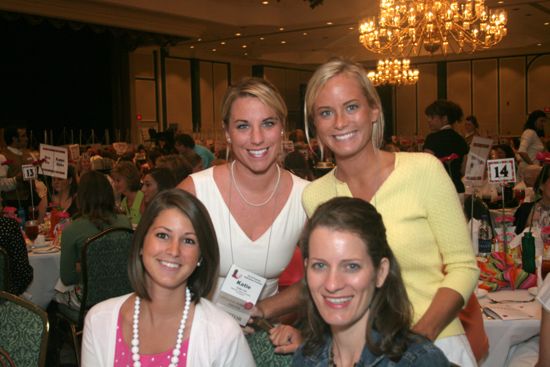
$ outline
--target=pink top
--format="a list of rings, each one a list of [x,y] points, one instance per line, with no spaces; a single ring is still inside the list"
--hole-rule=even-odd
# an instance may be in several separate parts
[[[114,367],[133,367],[132,353],[130,347],[124,342],[122,333],[121,322],[121,316],[119,312],[117,324],[116,341],[115,358]],[[141,367],[152,367],[169,366],[172,355],[172,348],[168,351],[157,354],[140,354]],[[186,367],[186,363],[189,341],[187,338],[182,344],[178,367]]]

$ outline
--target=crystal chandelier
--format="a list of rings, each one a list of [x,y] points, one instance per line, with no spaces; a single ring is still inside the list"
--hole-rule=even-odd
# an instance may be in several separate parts
[[[359,25],[359,40],[367,50],[377,53],[407,56],[413,54],[419,55],[422,49],[431,54],[441,51],[444,55],[450,50],[456,53],[463,52],[473,52],[477,49],[489,48],[500,42],[507,32],[507,13],[501,9],[489,11],[483,0],[380,0],[380,13],[378,18],[371,17]]]
[[[414,84],[418,81],[419,75],[419,69],[410,69],[410,59],[387,59],[385,60],[380,60],[379,59],[376,72],[371,70],[368,74],[368,77],[375,86],[387,84],[400,85],[407,85]]]

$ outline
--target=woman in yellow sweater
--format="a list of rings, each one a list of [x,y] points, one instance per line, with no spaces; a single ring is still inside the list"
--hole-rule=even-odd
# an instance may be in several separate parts
[[[332,60],[319,67],[310,80],[306,92],[307,134],[315,134],[320,143],[334,153],[337,165],[334,170],[306,187],[303,196],[303,205],[310,216],[317,206],[335,196],[348,196],[359,197],[373,204],[382,216],[387,229],[388,241],[400,265],[407,292],[414,309],[413,331],[434,341],[444,352],[450,361],[462,366],[475,366],[476,362],[457,316],[477,284],[478,272],[464,216],[454,187],[440,162],[433,156],[422,153],[392,153],[379,150],[383,140],[384,123],[380,99],[362,66],[342,60]]]

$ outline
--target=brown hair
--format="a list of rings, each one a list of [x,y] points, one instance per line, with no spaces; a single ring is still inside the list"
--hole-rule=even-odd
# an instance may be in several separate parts
[[[111,175],[117,175],[125,179],[129,190],[133,192],[140,190],[140,175],[138,170],[134,164],[128,161],[120,161],[113,169],[111,172]]]
[[[170,189],[157,194],[146,209],[134,234],[128,267],[129,278],[132,286],[137,295],[143,299],[150,300],[146,280],[147,274],[140,254],[144,244],[144,240],[151,226],[157,217],[162,211],[173,208],[178,210],[190,220],[196,234],[201,256],[201,263],[188,278],[187,283],[192,293],[192,300],[196,302],[202,297],[206,297],[210,292],[218,276],[219,266],[219,252],[217,240],[214,228],[209,215],[203,204],[194,196],[184,191],[177,189]]]
[[[389,272],[383,284],[375,290],[370,306],[368,322],[365,332],[367,348],[376,355],[385,354],[391,359],[399,359],[406,350],[411,336],[410,328],[412,320],[412,310],[401,275],[400,268],[386,240],[386,232],[381,216],[372,205],[362,199],[345,197],[336,197],[319,206],[305,227],[301,243],[302,254],[305,260],[309,257],[309,242],[311,234],[316,227],[323,227],[338,231],[349,232],[358,236],[365,245],[368,254],[377,272],[383,257],[389,260]],[[320,351],[330,333],[330,329],[320,315],[307,288],[307,271],[305,271],[305,292],[308,296],[306,301],[307,315],[307,321],[304,328],[305,343],[303,349],[305,355],[311,355]],[[373,328],[380,334],[380,338],[375,341],[372,337]]]
[[[80,216],[88,219],[100,230],[113,223],[116,209],[113,189],[105,174],[97,171],[89,171],[81,176],[77,192],[77,201]]]

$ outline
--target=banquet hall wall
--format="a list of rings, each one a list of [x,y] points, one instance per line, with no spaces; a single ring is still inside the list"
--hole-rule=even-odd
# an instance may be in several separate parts
[[[210,139],[222,145],[224,140],[220,114],[220,104],[227,86],[246,76],[263,76],[274,83],[280,90],[289,108],[289,130],[303,125],[302,109],[305,86],[313,71],[299,65],[288,66],[259,65],[247,60],[202,59],[192,58],[176,50],[168,50],[157,48],[142,48],[130,53],[131,108],[133,140],[140,141],[146,138],[145,130],[151,127],[162,130],[171,126],[202,139]],[[417,85],[392,87],[391,92],[383,94],[383,104],[387,110],[387,133],[405,136],[425,136],[428,131],[423,108],[438,98],[448,98],[458,103],[463,107],[465,115],[474,114],[479,118],[481,134],[491,136],[519,136],[529,110],[550,108],[550,54],[542,54],[424,63],[417,65],[420,71],[420,79]],[[369,69],[375,65],[366,65]]]

